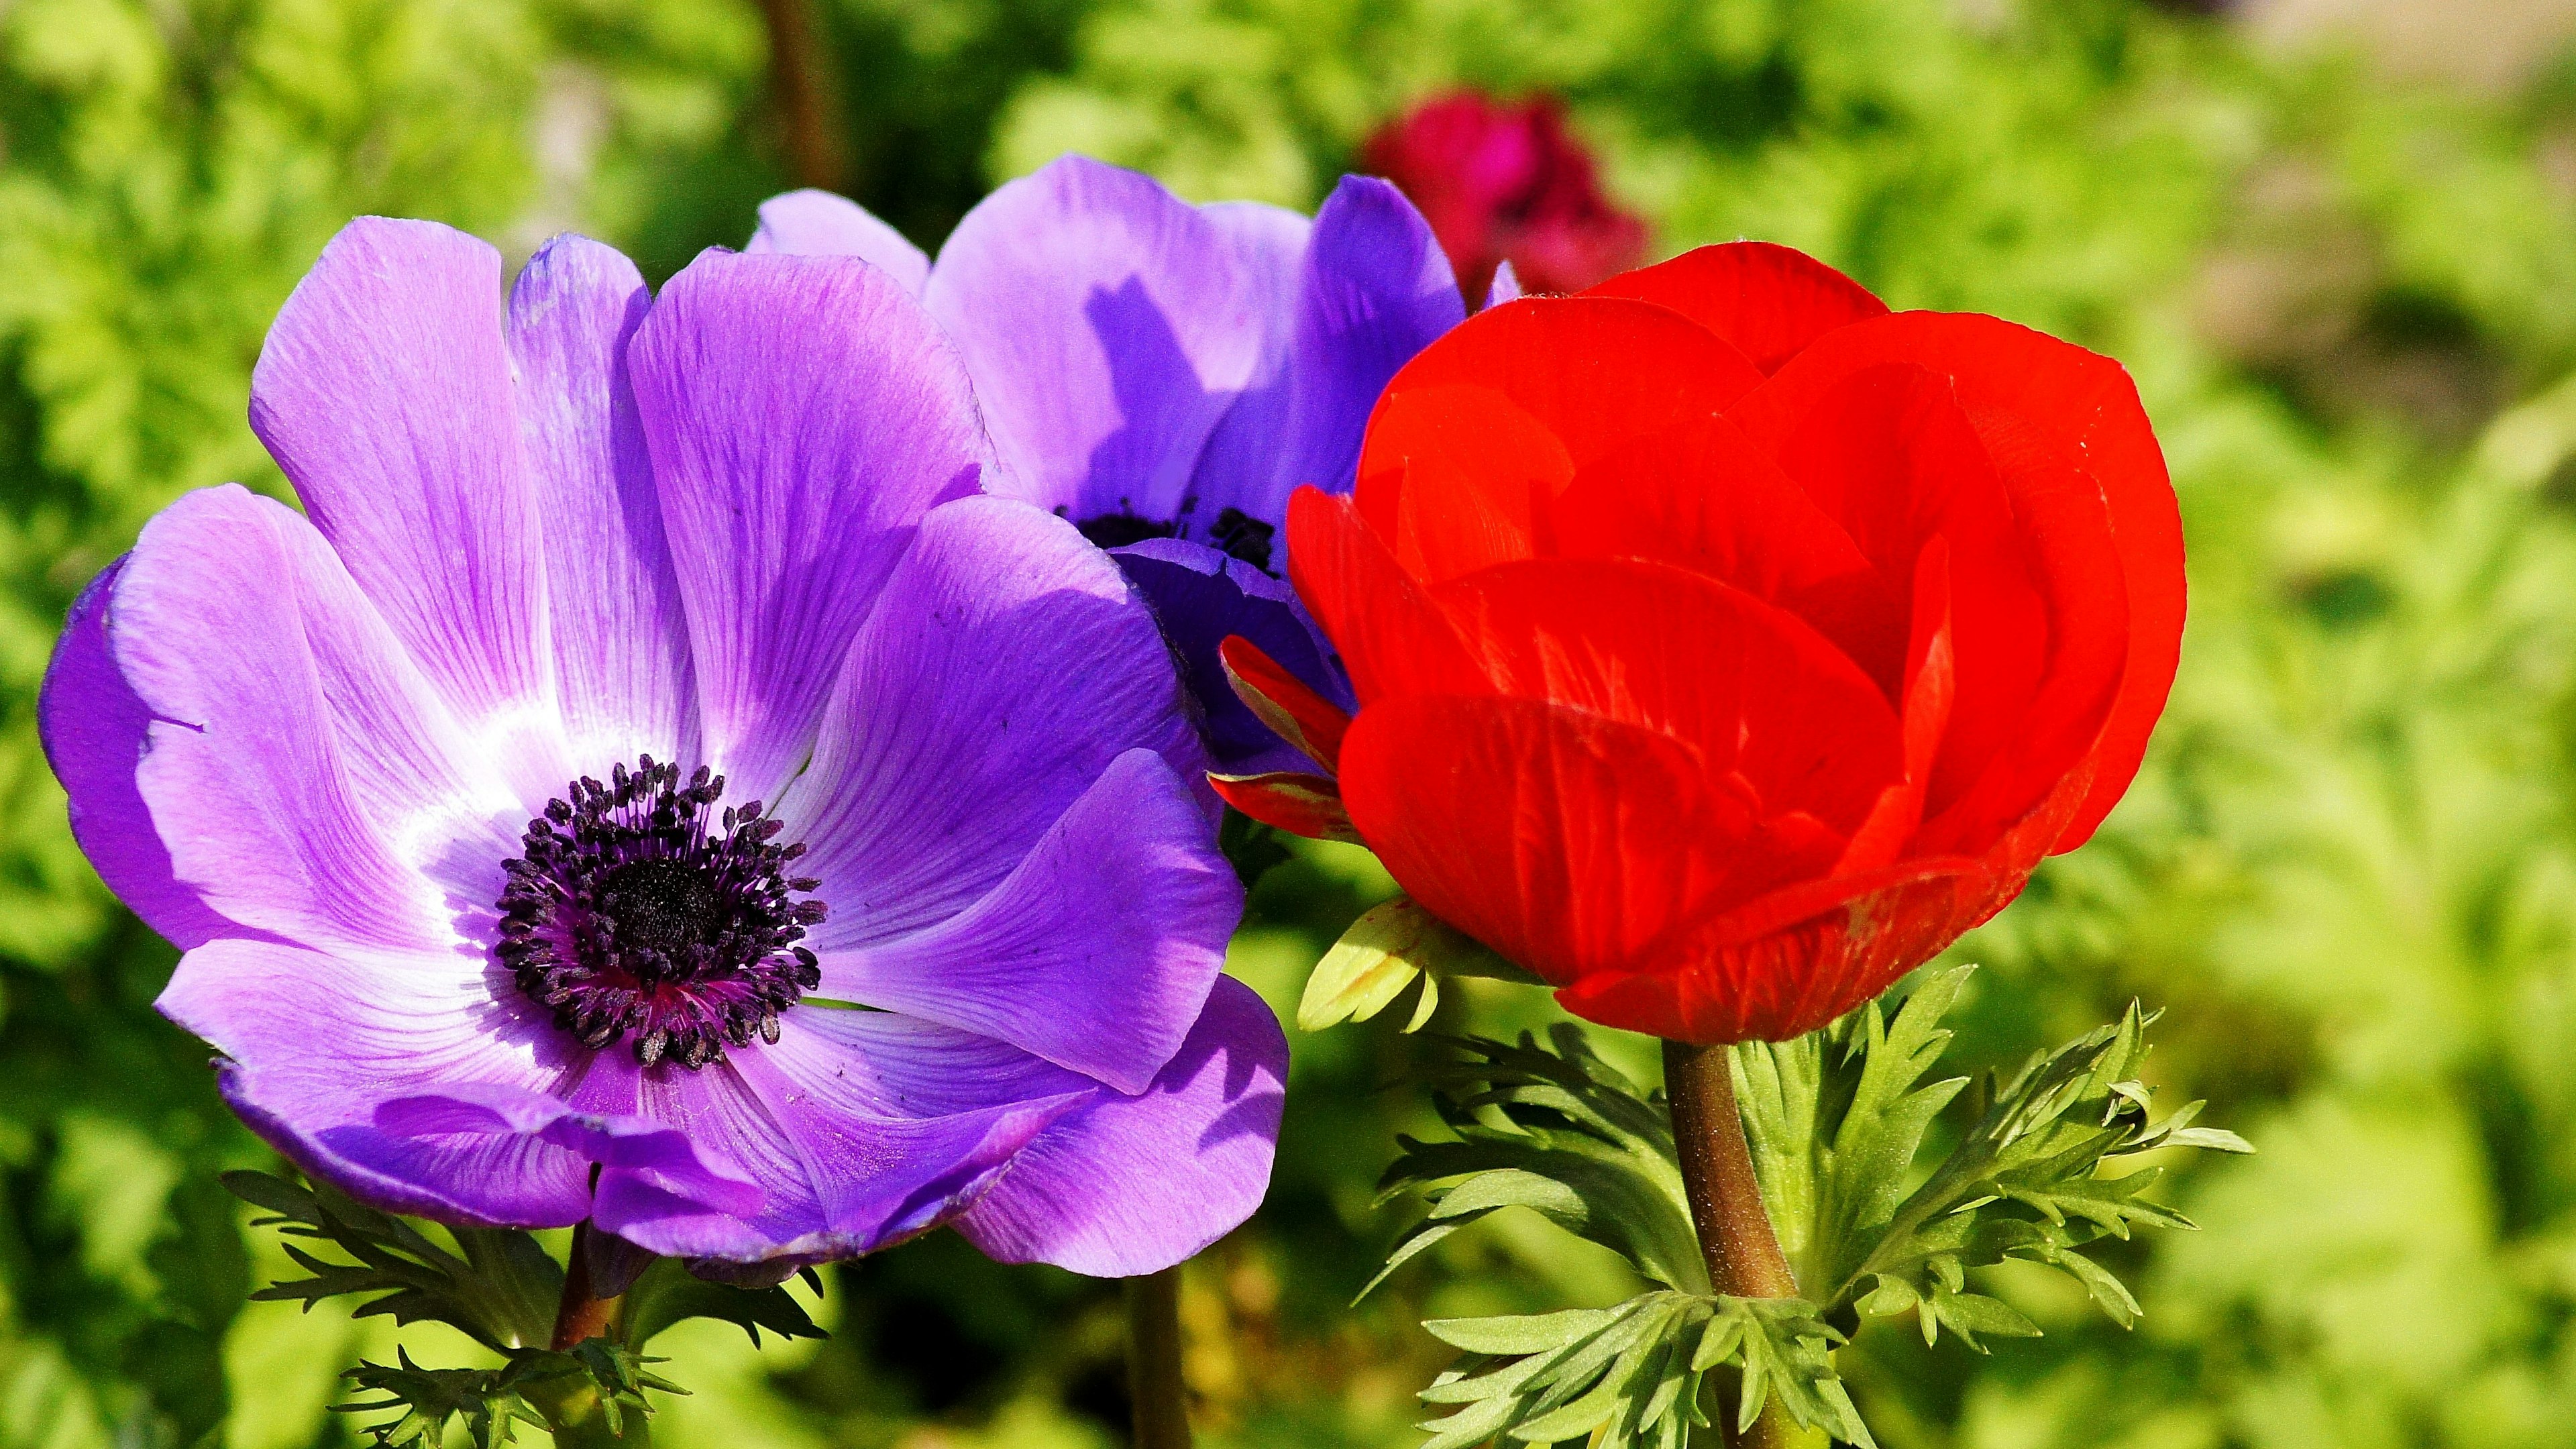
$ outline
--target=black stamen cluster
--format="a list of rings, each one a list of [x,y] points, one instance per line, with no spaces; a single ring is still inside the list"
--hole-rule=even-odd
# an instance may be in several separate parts
[[[1112,549],[1154,538],[1182,537],[1198,501],[1194,495],[1183,499],[1176,519],[1164,521],[1135,514],[1127,498],[1120,498],[1118,510],[1078,521],[1076,526],[1086,539],[1102,549]],[[1227,505],[1208,530],[1210,542],[1222,553],[1269,571],[1276,527]],[[1060,506],[1056,511],[1062,517],[1068,510]]]
[[[616,765],[607,784],[581,777],[526,827],[523,856],[508,862],[498,954],[526,995],[552,1010],[556,1024],[590,1048],[604,1048],[631,1034],[637,1059],[648,1066],[667,1058],[693,1069],[723,1058],[726,1046],[779,1040],[778,1015],[821,981],[817,958],[798,941],[827,914],[823,902],[790,898],[817,889],[819,881],[783,874],[806,846],[771,844],[784,826],[757,801],[716,811],[725,781],[702,766],[683,783],[679,768],[646,755],[633,771]]]
[[[1230,506],[1221,510],[1210,532],[1210,540],[1220,551],[1265,571],[1269,570],[1273,550],[1274,526]]]
[[[1077,528],[1089,542],[1103,549],[1117,548],[1149,539],[1178,536],[1180,529],[1176,523],[1151,519],[1123,510],[1118,512],[1098,515],[1078,523]]]

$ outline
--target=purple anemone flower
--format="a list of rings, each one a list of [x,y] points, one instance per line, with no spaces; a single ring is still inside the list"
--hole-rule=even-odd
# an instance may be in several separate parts
[[[1338,665],[1283,581],[1284,506],[1296,485],[1351,488],[1366,420],[1387,379],[1419,350],[1464,318],[1450,265],[1426,222],[1389,182],[1346,176],[1313,218],[1254,202],[1189,206],[1148,176],[1072,155],[997,190],[963,219],[932,264],[916,246],[853,203],[825,192],[795,192],[764,203],[750,251],[861,255],[912,287],[959,347],[1006,471],[1001,490],[1074,520],[1145,591],[1182,662],[1217,769],[1228,774],[1312,768],[1233,695],[1216,652],[1227,634],[1242,634],[1329,698],[1351,702]]]
[[[159,1006],[220,1051],[220,1087],[239,1114],[299,1167],[379,1207],[465,1224],[596,1227],[711,1272],[760,1279],[952,1223],[991,1256],[1122,1276],[1176,1263],[1244,1219],[1264,1193],[1280,1114],[1285,1039],[1260,999],[1218,972],[1242,899],[1193,783],[1207,762],[1149,608],[1066,520],[979,489],[997,467],[954,345],[897,277],[849,257],[703,255],[653,298],[624,256],[576,236],[549,244],[500,303],[498,254],[431,223],[362,219],[335,238],[278,316],[253,379],[251,421],[306,506],[302,514],[233,485],[186,495],[79,599],[45,682],[41,724],[83,848],[123,900],[186,952]]]

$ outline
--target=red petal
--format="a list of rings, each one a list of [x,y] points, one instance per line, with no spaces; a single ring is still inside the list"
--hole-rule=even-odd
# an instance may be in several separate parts
[[[1666,934],[1727,901],[1746,899],[1827,867],[1838,847],[1833,836],[1800,819],[1757,821],[1747,801],[1712,777],[1697,751],[1666,736],[1550,703],[1522,699],[1410,697],[1364,707],[1344,744],[1342,789],[1353,823],[1401,885],[1435,914],[1537,973],[1558,983],[1654,957]]]
[[[1847,534],[1729,421],[1697,418],[1636,440],[1583,468],[1542,519],[1542,552],[1574,557],[1634,557],[1664,561],[1715,577],[1799,615],[1859,662],[1893,700],[1902,686],[1907,611]]]
[[[1947,540],[1937,536],[1926,544],[1914,574],[1915,590],[1902,710],[1903,777],[1884,791],[1860,829],[1855,832],[1835,872],[1842,875],[1895,863],[1920,827],[1928,783],[1956,698],[1956,663],[1950,607],[1950,552]]]
[[[2018,727],[2015,744],[1993,759],[1977,782],[1942,817],[1929,820],[1915,847],[1918,851],[1987,850],[1996,837],[2039,806],[2071,772],[2097,770],[2101,738],[2122,687],[2132,648],[2123,560],[2112,536],[2102,492],[2090,475],[2046,457],[2003,458],[2019,526],[2034,564],[2033,573],[2047,604],[2050,632],[2043,684]]]
[[[1288,509],[1289,569],[1296,589],[1342,657],[1360,703],[1399,693],[1478,693],[1484,689],[1483,677],[1421,583],[1401,569],[1381,536],[1361,519],[1350,499],[1305,486],[1292,495]]]
[[[1283,772],[1246,776],[1208,775],[1212,788],[1228,804],[1255,820],[1304,837],[1358,843],[1361,839],[1344,808],[1336,782],[1329,777]]]
[[[1621,298],[1528,298],[1480,313],[1423,350],[1391,379],[1372,417],[1363,447],[1356,493],[1362,513],[1383,537],[1414,547],[1404,528],[1408,496],[1416,523],[1459,518],[1490,518],[1526,530],[1534,482],[1551,493],[1571,479],[1536,435],[1552,438],[1573,470],[1642,435],[1726,408],[1762,382],[1762,374],[1728,343],[1666,308]],[[1492,561],[1491,549],[1477,548],[1452,558],[1436,533],[1422,538],[1423,556],[1405,558],[1428,578],[1445,578]]]
[[[1836,519],[1899,597],[1915,597],[1914,572],[1931,537],[1947,538],[1952,582],[1950,601],[1957,675],[1955,701],[1927,785],[1926,814],[1935,815],[1968,790],[2015,734],[2038,691],[2047,661],[2049,610],[2036,586],[2006,488],[1943,378],[1916,367],[1883,367],[1851,375],[1823,393],[1779,443],[1780,463],[1824,512]]]
[[[1776,435],[1826,388],[1853,372],[1889,362],[1912,362],[1949,376],[1980,435],[2025,429],[2052,444],[2058,456],[2090,473],[2101,487],[2122,569],[2129,627],[2122,681],[2097,745],[2092,787],[2056,850],[2070,849],[2087,838],[2132,780],[2174,677],[2186,604],[2180,516],[2160,449],[2127,372],[2111,359],[1998,319],[1975,314],[1900,313],[1827,333],[1731,415],[1759,440]]]
[[[1888,313],[1884,303],[1844,274],[1790,247],[1748,241],[1701,247],[1663,263],[1616,276],[1582,294],[1636,298],[1677,310],[1732,344],[1766,374],[1773,372],[1827,331]]]
[[[1333,770],[1350,717],[1245,638],[1231,635],[1220,643],[1220,662],[1236,695],[1272,730],[1329,771]]]
[[[1552,702],[1654,731],[1693,746],[1709,775],[1739,774],[1756,794],[1761,815],[1807,812],[1842,836],[1857,826],[1883,788],[1903,771],[1897,717],[1882,692],[1851,659],[1797,617],[1716,579],[1654,562],[1548,558],[1502,565],[1435,588],[1433,598],[1500,694]]]
[[[1600,974],[1558,992],[1558,1000],[1569,1011],[1601,1024],[1699,1043],[1789,1039],[1814,1029],[1871,998],[1955,939],[1968,915],[1961,898],[1974,878],[1972,865],[1950,860],[1866,880],[1815,883],[1813,890],[1844,889],[1852,893],[1793,924],[1729,944],[1706,946],[1688,965],[1660,970]]]
[[[1443,579],[1534,553],[1532,507],[1560,491],[1574,474],[1563,444],[1537,420],[1495,389],[1447,384],[1387,397],[1376,410],[1372,428],[1399,442],[1406,479],[1421,478],[1425,486],[1400,489],[1392,538],[1398,562],[1425,581]]]

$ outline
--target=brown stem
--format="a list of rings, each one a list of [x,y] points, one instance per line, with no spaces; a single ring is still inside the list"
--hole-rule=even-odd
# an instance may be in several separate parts
[[[799,185],[834,190],[845,188],[845,166],[830,96],[830,79],[819,53],[810,0],[760,0],[769,39],[771,84],[791,173]]]
[[[557,1352],[567,1351],[587,1339],[606,1335],[617,1308],[620,1298],[594,1295],[587,1238],[594,1230],[586,1220],[576,1227],[550,1347]]]
[[[1176,1267],[1126,1280],[1125,1290],[1129,1321],[1129,1370],[1135,1449],[1191,1449],[1192,1435],[1187,1417],[1179,1313],[1180,1268]]]
[[[1714,1292],[1735,1297],[1791,1297],[1800,1292],[1762,1201],[1734,1091],[1728,1048],[1664,1041],[1666,1090],[1686,1193]],[[1809,1442],[1774,1401],[1747,1434],[1734,1433],[1731,1412],[1726,1416],[1726,1442],[1744,1449],[1784,1449]]]

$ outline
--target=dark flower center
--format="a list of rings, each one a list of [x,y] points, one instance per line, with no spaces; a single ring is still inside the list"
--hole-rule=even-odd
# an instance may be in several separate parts
[[[1269,571],[1275,530],[1273,525],[1254,518],[1236,508],[1228,507],[1221,511],[1210,532],[1211,540],[1222,552],[1265,571]]]
[[[1268,572],[1276,528],[1230,505],[1221,510],[1209,531],[1210,542],[1220,551]],[[1076,524],[1083,536],[1102,549],[1113,549],[1149,539],[1182,536],[1185,524],[1180,520],[1156,520],[1133,513],[1123,502],[1118,512],[1097,515]],[[1184,519],[1190,513],[1195,500],[1184,500],[1181,511]]]
[[[637,1060],[649,1065],[668,1058],[694,1069],[723,1058],[726,1047],[779,1039],[778,1015],[820,982],[817,958],[797,942],[827,914],[823,902],[790,898],[817,889],[818,881],[783,874],[806,847],[771,843],[783,826],[756,801],[716,811],[725,783],[702,766],[683,784],[678,767],[643,756],[634,771],[616,765],[607,784],[584,776],[527,825],[522,856],[507,863],[498,957],[513,970],[520,990],[552,1011],[556,1025],[592,1049],[632,1036]]]
[[[1086,539],[1103,549],[1120,547],[1150,539],[1177,536],[1181,528],[1174,522],[1152,520],[1126,511],[1094,516],[1078,523],[1077,527]]]

